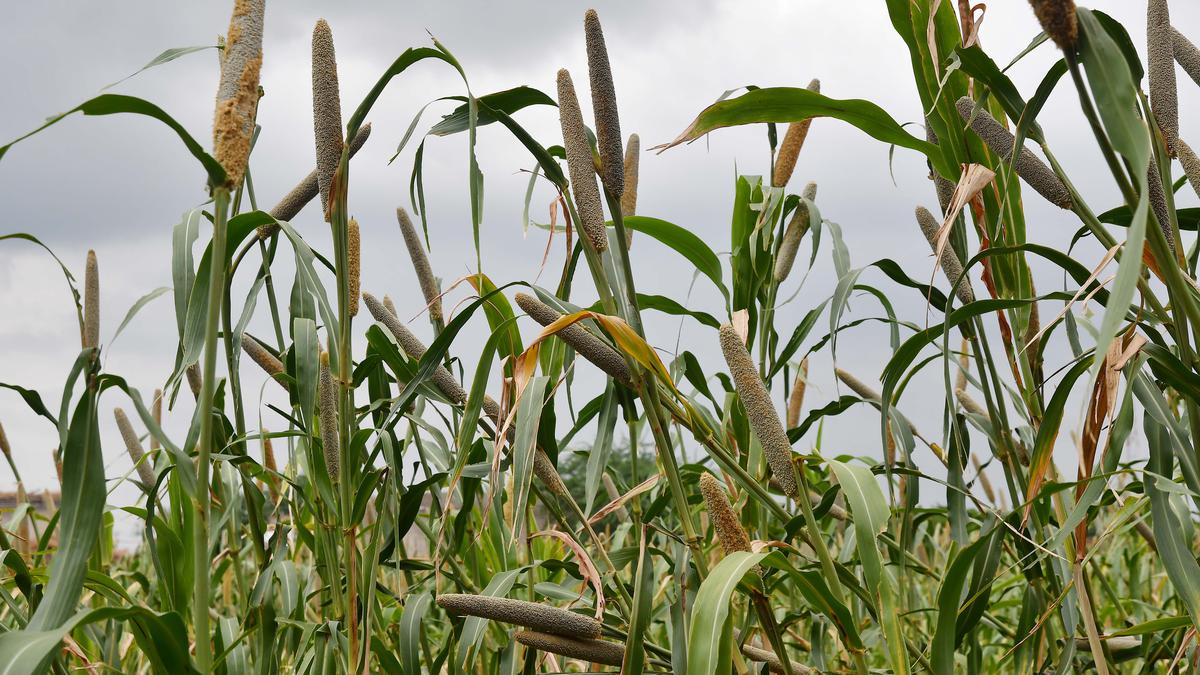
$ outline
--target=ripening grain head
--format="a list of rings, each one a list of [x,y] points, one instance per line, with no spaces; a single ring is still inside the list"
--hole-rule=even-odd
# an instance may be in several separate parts
[[[809,360],[806,356],[799,365],[796,376],[789,398],[786,420],[787,428],[791,429],[799,425],[801,411],[807,384],[807,380],[809,364]]]
[[[338,391],[331,372],[328,352],[322,352],[320,356],[320,366],[318,387],[319,407],[319,413],[323,451],[326,465],[330,478],[336,482],[340,473],[340,448],[338,422]]]
[[[620,205],[622,216],[626,217],[636,215],[636,210],[639,172],[640,150],[640,137],[636,134],[630,134],[626,146],[624,160],[624,191],[621,196]]]
[[[622,156],[622,139],[616,98],[610,63],[604,36],[598,15],[594,9],[589,9],[585,14],[584,23],[586,48],[596,132],[597,147],[600,160],[601,178],[606,189],[614,196],[621,197],[624,190],[624,164]]]
[[[121,408],[114,408],[114,414],[115,420],[126,447],[127,452],[137,472],[141,482],[147,490],[152,489],[156,482],[156,476],[150,461],[146,457],[138,436],[126,414]]]
[[[262,43],[265,8],[265,0],[235,0],[222,61],[220,83],[217,91],[213,130],[214,158],[225,168],[227,175],[226,185],[231,187],[240,184],[246,168],[253,134],[262,59]]]
[[[705,473],[700,477],[700,489],[709,517],[725,555],[740,551],[750,551],[750,539],[733,508],[725,491],[713,474]]]
[[[265,372],[275,381],[286,389],[286,384],[277,377],[285,373],[285,367],[280,360],[260,343],[247,333],[243,333],[240,340],[243,351]]]
[[[720,344],[739,396],[746,410],[748,420],[762,448],[772,472],[786,494],[795,499],[799,498],[793,469],[791,445],[767,390],[750,355],[733,325],[726,323],[721,326],[719,332]]]
[[[290,221],[318,194],[319,190],[317,171],[314,169],[303,179],[270,210],[270,215],[277,220]],[[368,122],[361,127],[350,144],[349,154],[352,158],[364,144],[371,134],[371,126]],[[267,238],[279,229],[277,224],[271,223],[260,227],[258,233],[260,238]]]
[[[957,283],[954,291],[962,303],[967,304],[974,302],[975,298],[970,283],[969,278],[964,275],[964,271],[957,255],[948,242],[943,250],[939,263],[947,279],[952,283]],[[933,215],[923,206],[917,206],[915,212],[917,221],[922,232],[935,254],[937,253],[938,233],[941,225]]]
[[[550,605],[499,597],[464,594],[442,594],[437,597],[438,606],[451,614],[474,616],[527,627],[538,631],[582,639],[595,639],[601,636],[601,623],[595,619]]]
[[[518,631],[513,635],[517,642],[533,649],[602,665],[622,666],[625,650],[624,645],[609,641],[590,639],[579,639],[535,631]]]
[[[1200,49],[1178,30],[1172,26],[1171,31],[1173,52],[1174,58],[1196,84],[1200,87]]]
[[[407,355],[413,359],[420,359],[427,349],[423,343],[401,323],[399,319],[371,294],[364,292],[362,295],[363,301],[372,317],[387,328]],[[457,404],[465,403],[467,396],[466,392],[450,372],[443,366],[437,366],[431,378],[432,382],[448,399]]]
[[[87,256],[85,268],[84,297],[84,312],[83,349],[99,348],[100,318],[99,283],[98,263],[95,252],[89,249]]]
[[[812,118],[790,123],[780,146],[778,155],[772,173],[772,186],[777,187],[785,187],[791,178],[811,124]],[[814,78],[806,88],[810,91],[820,94],[820,80]]]
[[[1192,149],[1181,139],[1177,139],[1176,148],[1178,158],[1189,183],[1196,194],[1200,196],[1200,159]]]
[[[577,322],[557,332],[556,335],[575,349],[577,353],[595,365],[611,377],[628,387],[633,379],[625,359],[616,351]],[[563,316],[556,310],[530,295],[518,292],[515,297],[518,306],[542,326],[548,326]]]
[[[570,74],[566,69],[559,69],[557,77],[557,82],[560,123],[573,196],[580,221],[576,226],[595,250],[601,252],[607,249],[607,236],[600,193],[596,183],[595,167],[591,145],[588,139],[581,111]]]
[[[1022,146],[1015,165],[1015,171],[1026,183],[1050,202],[1064,209],[1072,209],[1072,199],[1065,185],[1050,169],[1027,148]],[[970,97],[961,97],[956,104],[961,117],[970,122],[970,128],[980,137],[990,150],[1008,163],[1015,146],[1015,137],[1006,129],[986,110],[981,107],[976,109],[975,103]]]
[[[347,246],[348,278],[347,282],[348,290],[349,313],[351,317],[357,316],[359,308],[359,298],[361,286],[361,242],[360,228],[356,219],[350,218],[347,224]]]
[[[1167,0],[1147,0],[1147,70],[1149,94],[1151,109],[1169,149],[1173,149],[1179,134],[1178,99],[1175,73],[1174,38],[1170,20]]]
[[[396,216],[423,296],[429,313],[430,320],[440,322],[443,318],[443,310],[440,287],[437,279],[434,275],[421,238],[406,210],[401,207],[396,209]]]
[[[1073,0],[1030,0],[1030,4],[1043,30],[1056,44],[1063,51],[1067,53],[1074,53],[1078,39],[1078,29],[1075,10],[1075,4]]]
[[[318,185],[324,212],[328,218],[330,193],[334,175],[340,162],[343,146],[341,110],[336,58],[331,30],[325,19],[319,19],[315,25],[312,36],[312,97]]]

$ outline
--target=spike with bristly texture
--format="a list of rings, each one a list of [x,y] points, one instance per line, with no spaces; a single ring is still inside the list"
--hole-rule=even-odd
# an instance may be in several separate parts
[[[883,401],[881,395],[868,385],[850,373],[840,368],[835,368],[835,375],[838,379],[861,398],[868,401],[875,402]]]
[[[549,458],[541,448],[537,448],[535,452],[533,472],[546,487],[554,494],[564,497],[569,496],[569,491],[563,482],[559,473]]]
[[[786,672],[782,663],[778,657],[774,652],[755,646],[749,643],[746,643],[741,646],[741,651],[746,658],[751,661],[765,664],[771,673],[782,673]],[[791,663],[793,671],[796,675],[807,675],[818,672],[813,669],[802,664]]]
[[[397,207],[396,216],[419,284],[424,297],[431,321],[440,322],[443,318],[443,310],[440,287],[437,279],[434,275],[420,236],[405,209]]]
[[[312,97],[318,185],[324,212],[328,218],[330,193],[334,175],[340,162],[343,147],[342,124],[339,86],[336,59],[331,30],[325,19],[319,19],[315,25],[312,36]]]
[[[99,347],[100,318],[99,281],[98,265],[96,255],[93,250],[89,250],[86,258],[84,292],[84,317],[82,345],[84,349],[93,349]]]
[[[1172,151],[1179,134],[1178,101],[1175,71],[1174,42],[1167,0],[1149,0],[1147,4],[1147,69],[1149,96],[1151,110],[1165,139],[1168,148]]]
[[[286,389],[287,385],[278,377],[285,373],[285,367],[281,361],[261,344],[247,333],[242,333],[241,344],[243,351],[275,381]]]
[[[615,350],[577,322],[557,332],[558,337],[575,349],[578,354],[591,362],[611,377],[628,387],[632,380],[628,366],[623,357]],[[518,292],[515,297],[518,306],[541,325],[548,326],[564,315],[532,296]]]
[[[491,596],[460,594],[442,594],[437,597],[437,605],[451,614],[474,616],[527,627],[538,631],[582,639],[595,639],[601,636],[601,623],[595,619],[563,609],[543,604]]]
[[[807,202],[801,201],[796,207],[782,237],[777,255],[774,272],[775,283],[782,283],[790,274],[795,262],[802,239],[809,230],[811,225],[810,212]]]
[[[1178,158],[1189,183],[1198,196],[1200,193],[1200,159],[1192,149],[1181,138],[1177,140],[1176,148]]]
[[[982,417],[990,422],[987,410],[975,399],[971,396],[965,388],[956,389],[956,397],[964,411]]]
[[[746,410],[748,421],[762,448],[772,472],[786,494],[795,499],[799,498],[793,467],[791,445],[767,390],[749,353],[733,325],[726,323],[721,326],[719,332],[720,344],[739,396]]]
[[[602,665],[619,666],[623,664],[625,649],[623,644],[603,640],[589,639],[584,640],[535,631],[517,631],[513,636],[518,642],[533,649]]]
[[[809,364],[808,358],[806,356],[801,362],[799,366],[792,390],[789,396],[786,418],[786,424],[789,429],[796,427],[798,425],[806,388]]]
[[[1178,30],[1171,27],[1173,52],[1174,58],[1196,84],[1200,87],[1200,49]]]
[[[348,300],[349,306],[348,310],[351,317],[357,316],[359,309],[359,298],[361,287],[361,237],[359,224],[356,219],[350,218],[347,224]]]
[[[376,321],[384,325],[407,355],[413,359],[420,359],[427,349],[425,345],[371,294],[364,292],[362,298],[369,312]],[[430,379],[435,386],[451,401],[458,404],[465,403],[467,396],[466,392],[450,372],[443,366],[438,365]]]
[[[319,188],[317,172],[315,168],[271,209],[270,215],[277,220],[290,221],[314,198],[318,195]],[[361,127],[350,144],[349,154],[352,158],[364,144],[370,135],[372,125],[368,123]],[[279,229],[278,225],[271,223],[259,227],[258,234],[259,238],[267,238]]]
[[[596,252],[602,252],[607,249],[607,236],[600,193],[596,183],[595,167],[591,145],[588,139],[579,104],[570,74],[566,69],[559,69],[557,77],[557,88],[561,130],[575,206],[580,220],[576,225]]]
[[[588,9],[584,17],[585,39],[598,152],[601,161],[600,168],[601,176],[604,186],[613,196],[620,197],[624,190],[624,165],[622,155],[622,140],[617,103],[609,58],[601,25],[596,10]]]
[[[943,250],[939,263],[948,280],[952,283],[958,283],[954,290],[962,303],[967,304],[973,303],[975,299],[969,278],[964,275],[964,271],[957,255],[948,242]],[[923,234],[936,255],[938,240],[938,232],[941,225],[933,215],[923,206],[917,206],[915,212],[917,221]]]
[[[1156,163],[1152,159],[1147,171],[1148,198],[1156,219],[1170,249],[1173,253],[1175,249],[1174,235],[1170,220],[1170,212],[1161,176],[1157,169]]]
[[[1073,0],[1029,0],[1034,12],[1045,33],[1053,40],[1060,49],[1066,53],[1074,53],[1078,39],[1078,30],[1075,4]]]
[[[188,385],[194,397],[198,398],[202,387],[202,378],[198,363],[194,363],[186,368],[185,372]]]
[[[1015,165],[1015,171],[1026,183],[1050,202],[1064,209],[1072,209],[1072,200],[1069,192],[1061,180],[1039,159],[1027,148],[1022,146]],[[975,103],[970,97],[961,97],[957,103],[957,108],[962,118],[970,122],[970,127],[994,153],[1007,163],[1010,161],[1015,144],[1015,137],[997,121],[988,111],[981,108],[976,109]]]
[[[114,408],[114,414],[115,420],[131,460],[137,471],[140,480],[146,490],[152,490],[156,482],[155,472],[149,460],[145,459],[145,454],[137,434],[124,411],[120,408]]]
[[[622,215],[626,217],[636,215],[640,157],[640,137],[636,134],[631,134],[626,145],[624,160],[624,191],[621,196],[620,204]]]
[[[337,481],[340,473],[340,447],[338,423],[338,393],[330,368],[328,351],[320,354],[320,364],[318,388],[320,430],[326,466],[331,480]]]
[[[726,493],[715,477],[705,472],[700,479],[700,488],[709,517],[725,555],[741,551],[750,551],[750,539],[733,508]]]
[[[812,118],[790,123],[780,146],[772,173],[772,187],[785,187],[791,178],[811,124]],[[814,78],[807,86],[808,90],[820,94],[820,80]]]
[[[263,55],[262,48],[265,0],[236,0],[230,22],[222,60],[220,81],[217,92],[213,128],[214,157],[226,171],[226,187],[232,187],[241,183],[247,165],[255,123],[256,110],[259,97],[259,81]]]
[[[386,309],[394,316],[399,316],[397,309],[391,297],[385,294],[383,300],[383,304]]]

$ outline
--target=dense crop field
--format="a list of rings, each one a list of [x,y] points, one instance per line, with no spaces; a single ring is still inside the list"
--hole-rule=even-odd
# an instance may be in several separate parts
[[[256,150],[259,107],[272,105],[261,64],[271,57],[266,0],[236,0],[220,54],[211,141],[148,100],[107,90],[0,148],[5,166],[20,165],[28,138],[75,116],[134,115],[194,162],[198,201],[171,230],[171,284],[124,308],[105,304],[104,255],[61,261],[33,230],[0,234],[0,253],[20,247],[46,254],[69,286],[82,346],[74,360],[37,382],[0,382],[0,420],[18,407],[54,433],[59,492],[48,498],[28,493],[22,475],[35,451],[0,434],[0,448],[16,486],[0,522],[0,675],[31,673],[644,673],[1152,673],[1196,670],[1200,621],[1200,283],[1200,209],[1175,206],[1200,194],[1200,160],[1184,139],[1179,91],[1200,85],[1200,54],[1162,0],[1146,1],[1145,49],[1133,46],[1132,27],[1067,0],[1030,0],[1029,45],[1006,64],[981,47],[983,11],[961,1],[885,0],[855,10],[885,14],[908,55],[921,109],[899,119],[871,101],[824,96],[821,83],[728,91],[669,139],[642,140],[621,113],[621,83],[595,10],[582,15],[586,72],[558,70],[553,93],[516,83],[490,94],[471,90],[468,69],[438,40],[400,52],[361,101],[342,101],[332,26],[317,20],[311,38],[314,167],[289,193],[255,194],[253,171],[273,161]],[[856,267],[841,226],[823,214],[819,189],[796,169],[814,122],[853,129],[888,154],[922,158],[925,196],[892,221],[928,259],[919,269],[886,257]],[[638,209],[639,175],[658,155],[748,125],[764,166],[740,170],[727,193],[727,239],[708,240],[666,214]],[[485,191],[476,138],[482,128],[515,141],[525,154],[525,211],[509,217],[548,240],[537,278],[497,278],[480,243]],[[415,319],[362,279],[377,224],[355,220],[357,151],[369,143],[391,144],[411,167],[393,196],[404,248],[386,254],[419,282],[398,292],[424,307]],[[156,297],[173,303],[176,346],[151,392],[107,368],[106,350]],[[401,137],[378,140],[369,123],[379,97],[423,67],[452,71],[463,85],[436,123],[414,119]],[[452,137],[470,160],[453,197],[469,205],[469,223],[436,223],[427,209],[425,138]],[[1079,189],[1054,153],[1055,139],[1038,119],[1051,94],[1073,101],[1068,113],[1103,166],[1104,184]],[[641,254],[695,274],[687,296],[648,293],[632,261]],[[838,347],[838,337],[869,328],[887,362],[878,372]],[[468,257],[430,259],[430,228],[455,227]],[[1073,224],[1069,245],[1026,218],[1033,203]],[[536,107],[557,111],[561,134],[538,139],[521,122]],[[1010,76],[1031,52],[1055,57],[1031,83]],[[869,419],[853,448],[828,443],[825,431]],[[678,333],[654,331],[664,315],[708,349],[674,350]],[[199,48],[167,50],[146,68],[169,68]],[[116,521],[140,526],[131,547],[113,535]],[[828,274],[830,293],[810,291],[809,274]],[[100,314],[124,317],[113,335],[101,332]],[[818,362],[837,388],[811,388]],[[134,468],[114,476],[110,459],[121,452]],[[917,426],[905,409],[940,410]],[[133,505],[113,495],[135,486]]]

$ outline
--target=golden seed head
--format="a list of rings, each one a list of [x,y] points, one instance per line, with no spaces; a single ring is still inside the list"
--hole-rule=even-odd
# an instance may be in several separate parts
[[[615,350],[580,324],[575,323],[555,333],[581,356],[591,362],[611,377],[628,387],[632,380],[631,374],[624,358]],[[543,326],[547,326],[564,316],[556,310],[530,295],[518,292],[515,297],[518,306],[537,322]]]
[[[130,458],[139,476],[141,482],[147,490],[152,489],[156,482],[156,476],[151,462],[147,460],[138,436],[124,411],[120,408],[114,408],[114,417]]]
[[[1171,30],[1173,52],[1174,58],[1196,84],[1200,86],[1200,49],[1173,26]]]
[[[1078,30],[1075,9],[1075,4],[1073,0],[1030,0],[1030,4],[1038,20],[1046,34],[1052,39],[1061,50],[1067,53],[1074,53],[1078,38]]]
[[[340,468],[340,449],[338,419],[338,391],[330,369],[328,352],[322,352],[320,356],[319,387],[318,395],[320,408],[319,413],[323,450],[327,469],[331,479],[336,482],[339,478]]]
[[[336,58],[330,27],[324,19],[319,19],[315,25],[312,36],[312,85],[314,129],[318,185],[324,212],[328,218],[330,193],[334,175],[340,162],[343,147],[342,124],[339,87]]]
[[[975,298],[970,283],[969,278],[965,276],[960,260],[951,246],[947,244],[944,248],[939,262],[944,274],[951,283],[958,283],[954,290],[962,303],[967,304],[974,302]],[[937,236],[941,225],[933,215],[924,206],[918,206],[915,210],[916,219],[922,232],[935,254],[937,250]]]
[[[396,213],[398,222],[429,313],[430,321],[440,322],[443,318],[443,309],[439,282],[434,275],[420,236],[406,210],[402,208],[397,208]]]
[[[359,308],[359,300],[361,284],[361,249],[360,228],[356,219],[350,218],[347,225],[347,253],[349,272],[348,285],[349,313],[351,317],[357,316]]]
[[[601,199],[597,185],[592,151],[571,77],[567,69],[560,69],[557,76],[558,100],[561,127],[571,186],[580,222],[575,225],[595,250],[600,253],[607,249],[608,243]]]
[[[226,186],[235,186],[240,184],[246,168],[252,139],[259,92],[265,0],[235,0],[222,60],[220,83],[217,91],[213,130],[214,158],[225,168],[227,175]]]
[[[624,191],[621,196],[620,205],[622,215],[626,217],[636,215],[637,194],[638,186],[640,155],[640,137],[636,134],[631,134],[626,145],[624,160]]]
[[[277,378],[286,372],[283,363],[260,343],[248,334],[243,332],[240,340],[243,351],[265,372],[274,380],[286,389],[286,384]]]
[[[777,255],[774,272],[775,283],[782,283],[791,273],[802,239],[810,228],[810,211],[807,203],[802,201],[796,207],[781,240]]]
[[[269,213],[275,220],[290,221],[319,193],[319,188],[317,171],[313,170],[273,207]],[[371,126],[368,122],[361,127],[350,144],[349,154],[352,158],[364,144],[371,134]],[[264,239],[270,236],[280,228],[273,223],[259,227],[259,237]]]
[[[1147,68],[1149,95],[1151,109],[1165,139],[1168,149],[1173,150],[1179,131],[1178,103],[1174,57],[1174,38],[1171,25],[1167,0],[1149,0],[1147,6]]]
[[[807,384],[807,379],[809,364],[808,358],[806,356],[800,363],[790,395],[787,410],[786,424],[789,429],[794,428],[799,425],[802,407]]]
[[[388,329],[404,352],[412,359],[420,359],[427,349],[423,343],[401,323],[401,321],[371,294],[364,292],[362,296],[365,305],[374,319]],[[430,378],[435,386],[452,402],[460,405],[466,403],[467,393],[450,372],[443,366],[439,365]]]
[[[779,148],[779,152],[772,173],[772,187],[785,187],[791,178],[811,124],[812,120],[812,118],[790,123]],[[808,90],[816,93],[820,93],[820,80],[814,78],[807,87]]]
[[[1049,201],[1063,209],[1072,209],[1072,199],[1065,185],[1050,169],[1027,148],[1023,146],[1015,164],[1016,173],[1031,187]],[[981,138],[988,148],[1006,162],[1010,160],[1015,144],[1015,138],[986,110],[981,107],[976,109],[974,100],[964,96],[958,100],[956,106],[962,118],[969,121],[971,129]]]
[[[624,194],[624,164],[622,156],[622,144],[617,103],[609,58],[600,21],[595,9],[588,9],[584,17],[585,38],[598,152],[600,159],[601,178],[606,189],[613,195],[619,197]]]
[[[437,597],[437,604],[450,614],[474,616],[522,626],[543,632],[581,639],[595,639],[601,636],[601,623],[595,619],[563,609],[543,604],[490,596],[462,594],[442,594]]]
[[[89,250],[86,259],[84,289],[84,316],[83,349],[99,348],[100,317],[99,280],[98,265],[96,255],[93,250]]]
[[[700,479],[700,488],[709,517],[725,555],[741,551],[750,551],[750,539],[732,506],[725,491],[712,474],[704,473]]]
[[[518,631],[513,635],[517,642],[533,649],[602,665],[619,666],[623,664],[625,649],[623,644],[609,641],[592,639],[579,639],[535,631]]]
[[[732,324],[726,323],[721,326],[719,331],[720,345],[738,393],[746,410],[748,421],[762,447],[772,472],[786,494],[795,499],[799,497],[793,469],[791,445],[767,389],[759,375],[753,360]]]

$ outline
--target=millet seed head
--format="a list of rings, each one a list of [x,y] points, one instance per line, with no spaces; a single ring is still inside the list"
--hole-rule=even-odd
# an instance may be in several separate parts
[[[226,171],[226,187],[232,187],[240,184],[248,162],[258,100],[260,75],[263,55],[262,44],[265,9],[265,0],[235,0],[222,59],[220,80],[217,92],[213,128],[214,157]]]
[[[99,277],[97,257],[93,250],[89,250],[86,258],[84,288],[84,320],[82,345],[84,349],[94,349],[99,347],[100,319]]]
[[[622,666],[625,650],[622,644],[610,641],[591,639],[579,639],[535,631],[518,631],[513,635],[517,642],[533,649],[598,664],[613,666]]]
[[[1177,140],[1176,150],[1178,158],[1189,183],[1198,196],[1200,193],[1200,159],[1192,149],[1181,138]]]
[[[1030,0],[1030,4],[1043,30],[1064,53],[1073,54],[1077,46],[1078,38],[1078,30],[1074,0]]]
[[[588,9],[584,18],[585,38],[598,152],[600,158],[601,176],[605,188],[614,196],[621,197],[624,190],[624,164],[622,154],[622,137],[620,129],[618,110],[610,62],[600,21],[595,9]]]
[[[868,385],[850,373],[840,368],[835,368],[835,374],[838,379],[861,398],[868,401],[877,402],[883,401],[881,395]]]
[[[786,426],[790,429],[799,425],[801,412],[806,389],[809,364],[809,360],[806,356],[799,365],[796,376],[789,398],[786,419]]]
[[[558,337],[575,349],[578,354],[591,362],[611,377],[628,387],[632,380],[628,366],[623,357],[615,350],[580,324],[575,323],[557,332]],[[564,316],[556,310],[530,295],[518,292],[515,297],[518,306],[537,322],[545,327]]]
[[[243,351],[265,372],[275,381],[286,389],[286,384],[277,377],[285,373],[285,368],[283,363],[260,343],[247,333],[243,333],[240,340]]]
[[[356,219],[350,218],[347,224],[348,291],[349,313],[351,317],[357,316],[359,309],[359,301],[361,286],[361,237],[359,224]]]
[[[781,283],[787,279],[791,272],[803,238],[810,228],[810,210],[807,203],[802,201],[796,207],[782,237],[775,262],[774,277],[776,283]]]
[[[588,139],[579,104],[570,74],[566,69],[559,69],[557,77],[557,88],[561,128],[571,186],[580,222],[575,225],[597,253],[606,250],[608,245],[601,196],[597,186],[592,149]]]
[[[155,472],[150,461],[145,458],[145,454],[138,436],[124,410],[118,407],[114,409],[114,417],[130,458],[135,467],[141,482],[147,490],[152,489],[156,482]]]
[[[1172,26],[1171,31],[1173,52],[1174,58],[1196,84],[1200,87],[1200,49],[1178,30]]]
[[[319,387],[318,395],[319,399],[319,416],[323,450],[326,466],[331,480],[337,482],[340,472],[340,449],[338,419],[338,391],[331,372],[328,352],[322,352],[320,356]]]
[[[1147,6],[1147,68],[1149,95],[1151,110],[1165,139],[1168,149],[1173,150],[1179,131],[1178,104],[1174,56],[1174,35],[1171,27],[1167,0],[1149,0]]]
[[[312,36],[312,88],[314,131],[318,185],[324,212],[328,219],[330,194],[334,175],[340,162],[343,146],[340,94],[335,51],[330,27],[324,19],[319,19],[315,25]]]
[[[581,639],[595,639],[601,636],[601,623],[595,619],[563,609],[543,604],[498,597],[466,594],[442,594],[437,597],[437,604],[450,614],[474,616],[521,626],[543,632]]]
[[[1016,173],[1031,187],[1049,201],[1062,209],[1069,209],[1073,206],[1070,193],[1060,179],[1039,159],[1027,148],[1023,146],[1015,164]],[[1014,148],[1016,138],[1006,129],[986,110],[981,107],[976,109],[973,99],[963,96],[956,104],[961,117],[970,122],[970,127],[995,154],[1008,163]]]
[[[963,268],[957,254],[948,243],[943,250],[939,263],[948,280],[952,283],[958,282],[954,292],[963,304],[973,303],[975,299],[969,278],[963,275]],[[940,224],[928,209],[922,206],[918,206],[915,211],[916,219],[923,234],[935,254],[937,250],[937,238]]]
[[[277,220],[290,221],[313,199],[317,196],[319,189],[317,171],[314,169],[302,180],[278,203],[269,212],[271,216]],[[349,156],[353,157],[364,144],[371,134],[371,124],[363,125],[356,134],[350,146]],[[280,228],[273,223],[260,226],[258,236],[264,239],[270,236]]]
[[[725,555],[741,551],[750,551],[750,539],[735,512],[724,489],[713,475],[706,473],[700,477],[700,488],[709,517]]]
[[[364,292],[362,295],[363,301],[372,317],[387,328],[407,355],[413,359],[420,359],[427,349],[423,343],[401,323],[401,321],[371,294]],[[452,402],[460,405],[465,403],[467,396],[466,392],[450,372],[443,366],[438,366],[431,377],[433,384]]]
[[[425,299],[431,321],[440,322],[443,318],[443,309],[439,282],[434,275],[421,238],[406,210],[401,207],[396,209],[396,215],[422,294]]]
[[[1148,197],[1153,212],[1161,230],[1172,252],[1175,250],[1174,234],[1170,222],[1170,210],[1167,203],[1161,176],[1157,169],[1157,163],[1152,160],[1147,170]]]
[[[622,215],[627,217],[636,215],[637,194],[638,186],[640,155],[640,137],[636,133],[630,135],[626,144],[624,160],[624,191],[621,196],[620,203]]]
[[[791,178],[811,124],[812,118],[790,123],[779,148],[779,152],[772,173],[772,187],[785,187]],[[820,94],[820,80],[814,78],[806,88],[810,91]]]

